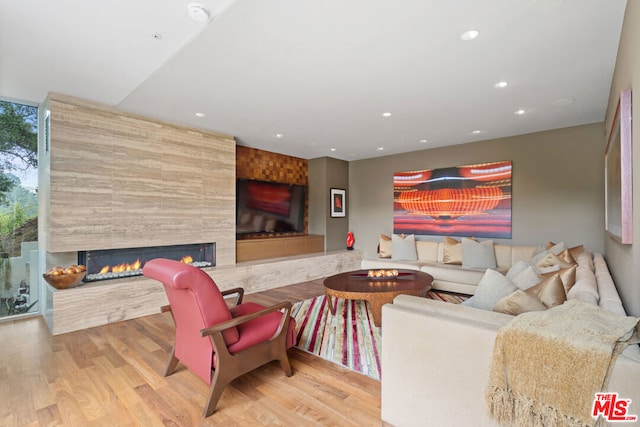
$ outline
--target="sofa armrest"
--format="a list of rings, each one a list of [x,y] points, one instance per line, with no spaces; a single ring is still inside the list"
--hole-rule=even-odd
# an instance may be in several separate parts
[[[454,425],[497,426],[489,417],[485,402],[484,393],[487,384],[494,339],[500,325],[508,322],[511,316],[474,309],[441,302],[403,296],[397,297],[398,303],[384,305],[382,309],[382,378],[381,387],[382,403],[381,413],[383,421],[395,426]],[[483,314],[489,314],[485,318],[476,322],[470,319],[475,315],[483,318]]]
[[[488,382],[494,342],[499,328],[507,324],[513,316],[432,300],[410,296],[400,295],[394,299],[394,303],[384,305],[382,309],[382,350],[381,413],[383,422],[396,426],[453,425],[498,426],[489,416],[485,400],[485,392]],[[640,376],[640,362],[628,357],[626,352],[619,356],[609,381],[609,391],[620,393],[620,397],[632,400],[630,414],[640,414],[640,389],[637,385],[637,380]]]

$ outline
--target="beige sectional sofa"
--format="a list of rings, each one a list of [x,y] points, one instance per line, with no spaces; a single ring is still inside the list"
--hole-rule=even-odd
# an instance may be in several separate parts
[[[453,249],[454,245],[446,240],[441,242],[429,241],[415,241],[416,260],[407,260],[411,256],[394,257],[393,252],[385,251],[388,256],[362,260],[361,268],[366,270],[373,269],[406,269],[423,271],[433,276],[433,289],[448,291],[473,295],[477,286],[488,267],[470,267],[463,264],[460,256],[452,255],[462,248]],[[513,265],[520,261],[530,262],[537,246],[514,246],[502,244],[493,245],[495,256],[495,270],[505,273]]]
[[[384,425],[400,427],[419,426],[498,426],[489,416],[485,397],[494,342],[499,328],[509,323],[515,316],[506,314],[412,296],[400,295],[390,304],[384,305],[382,311],[382,403],[381,414]],[[585,251],[580,257],[574,285],[566,295],[571,299],[578,299],[621,315],[625,312],[603,256]],[[619,393],[619,397],[632,400],[628,413],[640,416],[640,388],[637,383],[640,376],[640,350],[637,345],[631,345],[619,356],[609,382],[609,390]],[[420,262],[402,265],[404,269],[410,265],[422,269],[427,266],[430,273],[438,278],[439,288],[448,290],[471,289],[465,272],[448,281],[440,265]],[[520,260],[529,251],[529,247],[519,247],[511,250],[509,261]],[[363,263],[363,268],[376,268],[386,264],[382,263]]]

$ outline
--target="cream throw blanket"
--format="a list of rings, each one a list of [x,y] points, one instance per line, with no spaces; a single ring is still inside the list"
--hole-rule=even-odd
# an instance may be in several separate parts
[[[596,421],[590,416],[595,393],[606,390],[610,372],[617,356],[622,349],[636,338],[639,319],[617,315],[590,304],[571,299],[564,304],[545,311],[524,313],[516,317],[507,325],[500,329],[495,341],[487,394],[490,415],[501,424],[520,427],[529,426],[572,426],[594,426]]]

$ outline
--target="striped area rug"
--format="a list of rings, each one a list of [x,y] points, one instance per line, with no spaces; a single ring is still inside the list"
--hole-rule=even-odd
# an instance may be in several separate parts
[[[296,321],[296,325],[298,342],[297,347],[312,354],[378,380],[381,378],[380,358],[381,354],[381,341],[380,328],[374,326],[373,318],[366,302],[341,299],[337,299],[336,316],[330,313],[328,302],[323,295],[293,304],[292,314]],[[441,292],[430,291],[426,297],[451,303],[459,303],[468,298],[465,296]]]

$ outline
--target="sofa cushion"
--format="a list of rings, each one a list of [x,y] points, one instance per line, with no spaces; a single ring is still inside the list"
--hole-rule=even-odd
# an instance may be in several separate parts
[[[593,259],[593,254],[589,251],[583,251],[579,256],[575,258],[579,267],[584,266],[589,269],[593,272],[595,271]]]
[[[379,258],[392,258],[392,241],[391,237],[384,234],[380,234],[378,254]]]
[[[463,305],[486,310],[492,310],[499,300],[517,290],[517,288],[510,280],[500,273],[488,268],[478,284],[475,294],[470,298],[462,303]]]
[[[444,244],[443,263],[447,264],[462,265],[462,244],[456,240],[448,236],[444,238]]]
[[[520,261],[524,261],[530,264],[532,259],[533,253],[536,248],[535,246],[513,246],[511,249],[511,265],[513,265]]]
[[[421,267],[421,264],[417,262],[403,261],[396,261],[391,259],[383,258],[379,258],[375,259],[363,259],[361,262],[361,269],[367,270],[372,269],[399,269],[414,270],[419,271]]]
[[[494,244],[494,248],[497,268],[507,270],[512,266],[512,248],[510,245],[506,245]]]
[[[490,268],[495,269],[497,266],[493,240],[488,240],[480,242],[463,237],[461,240],[462,252],[462,265],[466,268]]]
[[[420,263],[421,265],[420,270],[429,274],[442,281],[448,282],[461,283],[473,285],[477,285],[482,278],[485,272],[484,268],[475,270],[471,269],[466,269],[458,265],[451,265],[436,263]]]
[[[567,299],[577,299],[591,304],[598,305],[599,301],[599,297],[598,288],[594,272],[590,270],[587,265],[579,265],[576,271],[576,280],[574,285],[567,294]]]
[[[438,260],[438,242],[428,241],[416,241],[416,246],[418,261],[437,262]]]
[[[417,261],[417,254],[416,250],[415,237],[413,234],[409,235],[402,235],[392,234],[392,260]]]
[[[535,311],[543,311],[548,308],[536,297],[528,293],[521,289],[519,289],[511,294],[500,299],[493,309],[493,311],[513,315],[518,315],[526,312]]]

